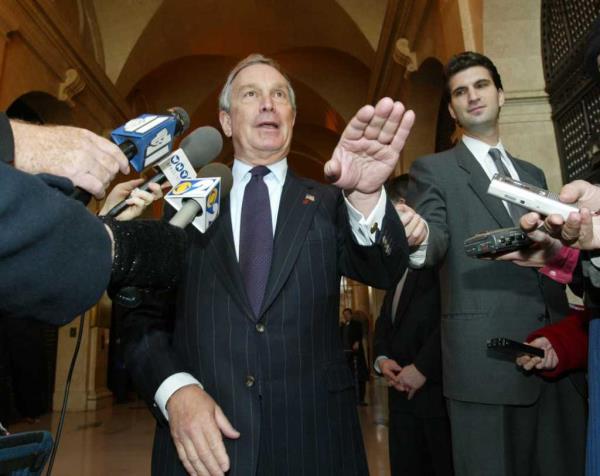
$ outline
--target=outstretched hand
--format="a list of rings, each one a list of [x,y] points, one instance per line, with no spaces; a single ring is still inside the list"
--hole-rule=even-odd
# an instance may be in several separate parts
[[[380,100],[374,107],[370,105],[363,106],[350,121],[343,133],[334,151],[331,159],[325,164],[324,171],[326,176],[337,186],[349,192],[355,191],[365,194],[379,194],[382,185],[393,172],[415,119],[415,114],[412,110],[407,111],[402,103],[386,97]]]

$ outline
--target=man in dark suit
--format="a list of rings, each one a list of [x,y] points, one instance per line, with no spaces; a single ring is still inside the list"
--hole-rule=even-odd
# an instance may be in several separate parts
[[[395,166],[415,116],[400,104],[384,97],[375,107],[365,105],[350,121],[324,171],[336,188],[297,177],[286,167],[295,116],[295,97],[289,82],[272,60],[253,54],[232,69],[220,96],[220,121],[225,134],[232,138],[235,157],[231,195],[222,205],[221,216],[205,235],[189,229],[189,258],[174,308],[163,302],[149,302],[128,318],[128,366],[140,391],[159,418],[153,456],[153,474],[196,474],[267,475],[297,474],[360,475],[368,472],[354,398],[352,379],[342,351],[338,327],[339,281],[342,274],[378,287],[392,288],[407,265],[408,250],[402,226],[381,186]],[[169,333],[161,317],[163,310],[175,314],[174,331]]]
[[[440,290],[437,270],[432,268],[408,269],[396,287],[386,293],[375,327],[374,340],[375,370],[386,378],[388,385],[389,428],[388,441],[391,476],[421,476],[428,475],[443,476],[452,475],[452,460],[449,422],[442,390],[442,369],[440,335]],[[387,193],[402,219],[415,212],[403,202],[407,192],[409,178],[407,174],[395,178],[386,184]],[[407,241],[412,245],[410,234]]]
[[[340,328],[343,349],[350,369],[353,375],[356,392],[356,403],[362,406],[367,406],[365,399],[366,389],[366,385],[369,375],[362,343],[363,337],[363,324],[353,318],[352,308],[345,308],[342,312],[343,319]]]
[[[542,323],[560,319],[567,315],[568,306],[563,287],[530,269],[520,268],[507,263],[468,258],[463,251],[463,240],[478,232],[513,226],[524,212],[487,194],[487,188],[493,175],[499,173],[546,188],[544,173],[532,164],[509,156],[500,141],[498,117],[505,100],[500,77],[489,57],[467,51],[451,59],[445,70],[450,114],[465,131],[462,140],[451,150],[418,159],[412,166],[409,199],[428,224],[426,264],[441,266],[442,306],[441,326],[444,387],[451,423],[455,472],[459,475],[531,475],[558,476],[582,474],[584,461],[585,401],[568,378],[548,382],[538,377],[525,374],[516,368],[513,360],[487,351],[485,342],[491,337],[505,337],[521,341]]]

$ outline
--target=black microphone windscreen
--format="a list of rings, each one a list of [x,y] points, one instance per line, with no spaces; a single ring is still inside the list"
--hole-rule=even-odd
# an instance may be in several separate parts
[[[222,149],[223,143],[222,137],[218,130],[210,126],[204,126],[196,129],[187,136],[181,142],[180,147],[185,152],[195,170],[215,159],[220,153]]]
[[[171,114],[177,118],[177,122],[175,134],[178,136],[189,129],[190,123],[190,118],[188,113],[184,109],[180,107],[175,106],[167,109]]]
[[[233,183],[233,177],[230,168],[224,164],[220,163],[211,163],[201,168],[198,172],[198,178],[207,177],[221,177],[221,199],[227,197],[232,187]]]

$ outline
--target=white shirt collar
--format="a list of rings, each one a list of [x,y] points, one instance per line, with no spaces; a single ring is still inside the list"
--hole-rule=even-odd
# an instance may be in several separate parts
[[[232,172],[234,183],[242,183],[249,180],[250,176],[249,172],[255,166],[234,158]],[[279,185],[283,186],[288,169],[287,156],[277,162],[267,166],[271,172],[272,177],[276,179]]]
[[[480,163],[485,159],[488,153],[491,148],[495,148],[501,151],[503,159],[507,158],[508,156],[500,140],[495,146],[491,146],[488,144],[478,139],[465,135],[463,135],[462,140],[465,145]]]

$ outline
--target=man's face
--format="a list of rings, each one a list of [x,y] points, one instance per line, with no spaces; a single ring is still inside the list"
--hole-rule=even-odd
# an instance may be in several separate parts
[[[346,310],[347,311],[343,311],[343,317],[346,322],[350,320],[351,320],[352,315],[351,312]]]
[[[504,94],[501,89],[497,89],[489,71],[484,66],[474,66],[458,73],[451,77],[449,81],[450,96],[449,111],[452,117],[468,132],[486,132],[496,127],[500,110],[504,103]]]
[[[221,111],[219,117],[224,133],[232,139],[236,158],[253,165],[266,165],[274,163],[285,157],[289,152],[295,115],[291,105],[288,90],[288,83],[284,76],[271,66],[263,64],[256,64],[247,67],[240,71],[232,83],[231,102],[230,112]]]

